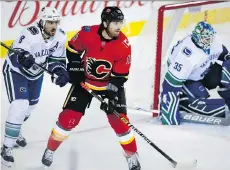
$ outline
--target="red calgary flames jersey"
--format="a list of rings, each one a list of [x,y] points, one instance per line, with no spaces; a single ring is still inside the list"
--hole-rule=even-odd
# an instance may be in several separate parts
[[[83,59],[86,79],[85,84],[92,89],[97,90],[105,90],[109,80],[111,76],[123,77],[127,78],[128,77],[131,61],[131,46],[126,36],[121,32],[117,38],[109,41],[104,40],[101,38],[100,31],[101,29],[99,25],[92,26],[84,26],[69,42],[68,50],[77,52],[86,50]]]

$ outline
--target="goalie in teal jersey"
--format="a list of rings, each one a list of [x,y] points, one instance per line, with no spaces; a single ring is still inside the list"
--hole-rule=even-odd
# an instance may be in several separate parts
[[[226,117],[226,112],[230,107],[230,54],[225,46],[221,42],[217,34],[212,26],[205,22],[199,22],[196,26],[191,35],[186,36],[183,40],[180,41],[172,48],[171,53],[168,59],[168,69],[165,75],[162,86],[163,90],[161,94],[160,109],[160,116],[161,120],[164,125],[180,125],[180,112],[184,111],[188,113],[193,113],[202,114],[207,116]],[[210,95],[208,90],[218,88],[219,99],[209,99]],[[219,60],[223,64],[216,64]]]

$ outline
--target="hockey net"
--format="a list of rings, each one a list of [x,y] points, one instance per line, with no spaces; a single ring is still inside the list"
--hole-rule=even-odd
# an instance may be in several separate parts
[[[167,66],[167,56],[169,56],[171,48],[179,40],[190,34],[195,27],[196,24],[201,21],[206,21],[211,24],[212,24],[216,31],[223,38],[227,38],[223,40],[225,44],[229,44],[230,35],[230,31],[226,32],[226,29],[230,29],[230,2],[224,1],[196,1],[192,2],[187,2],[164,5],[167,2],[154,2],[151,15],[145,24],[133,47],[132,61],[132,65],[130,73],[130,77],[126,87],[128,100],[127,101],[128,106],[135,109],[139,108],[147,110],[159,110],[159,95],[161,90],[161,86]],[[152,115],[157,116],[156,111]]]

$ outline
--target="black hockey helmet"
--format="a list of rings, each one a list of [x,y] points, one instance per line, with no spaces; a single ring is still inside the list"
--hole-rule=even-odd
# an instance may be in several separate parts
[[[113,21],[119,21],[124,20],[124,15],[120,9],[118,7],[114,6],[107,6],[109,7],[105,7],[102,12],[101,15],[101,22],[106,21],[112,22]]]

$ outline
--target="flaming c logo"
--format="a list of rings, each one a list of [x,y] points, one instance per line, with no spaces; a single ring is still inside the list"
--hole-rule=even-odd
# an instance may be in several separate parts
[[[94,58],[90,58],[90,57],[86,59],[86,70],[87,74],[89,74],[91,76],[95,77],[97,79],[102,79],[106,77],[110,72],[112,68],[112,64],[109,62],[105,60],[97,60]]]

